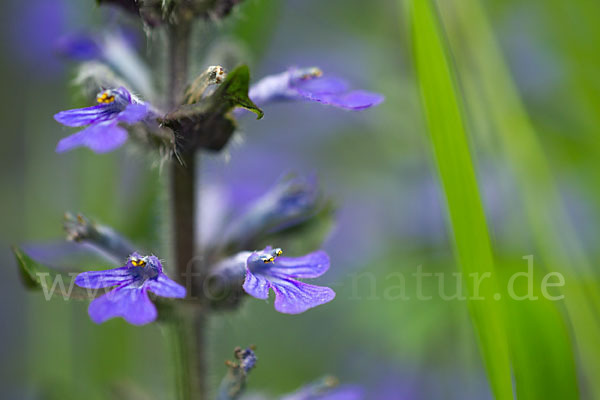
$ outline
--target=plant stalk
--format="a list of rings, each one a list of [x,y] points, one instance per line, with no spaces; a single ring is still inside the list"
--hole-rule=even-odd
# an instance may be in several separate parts
[[[170,169],[170,194],[172,255],[175,265],[177,280],[187,288],[189,297],[193,286],[190,281],[192,277],[187,273],[188,265],[193,265],[196,255],[195,249],[196,239],[195,231],[196,199],[196,155],[194,151],[183,150],[172,163]],[[170,333],[173,344],[172,349],[176,364],[176,378],[178,398],[182,400],[201,400],[206,398],[205,378],[206,374],[205,349],[204,339],[205,335],[205,316],[202,309],[183,305],[174,312]],[[168,27],[168,80],[167,84],[168,104],[170,111],[180,104],[187,81],[190,46],[191,21],[184,19]]]

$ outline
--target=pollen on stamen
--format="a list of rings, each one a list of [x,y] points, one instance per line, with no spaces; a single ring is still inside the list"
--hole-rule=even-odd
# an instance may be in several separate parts
[[[138,267],[144,267],[147,263],[145,259],[141,259],[134,257],[133,256],[130,260],[132,265]]]
[[[106,91],[104,92],[103,92],[97,96],[97,102],[101,104],[109,104],[115,101],[115,97],[110,91]]]
[[[214,73],[214,79],[215,83],[219,84],[223,82],[225,78],[225,73],[224,69],[220,66],[213,66],[208,69],[213,73]]]
[[[318,78],[322,76],[323,74],[322,70],[316,67],[312,67],[314,68],[309,68],[301,77],[300,79],[305,80],[311,79],[314,78]]]

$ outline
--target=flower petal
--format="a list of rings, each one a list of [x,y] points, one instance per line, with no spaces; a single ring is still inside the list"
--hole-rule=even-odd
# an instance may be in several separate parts
[[[54,115],[54,119],[58,122],[66,126],[75,127],[83,126],[114,119],[118,113],[121,112],[121,109],[112,105],[99,104],[91,107],[62,111]]]
[[[91,319],[96,323],[102,323],[109,319],[116,317],[122,317],[129,323],[136,325],[143,325],[151,322],[155,320],[157,316],[157,310],[150,300],[144,287],[135,287],[131,285],[119,287],[115,289],[103,296],[96,299],[90,303],[88,310]]]
[[[127,134],[126,130],[118,126],[115,121],[108,121],[92,125],[85,129],[72,135],[62,139],[57,145],[56,152],[61,153],[77,147],[84,146],[88,147],[96,153],[103,153],[111,151],[123,145],[127,138]]]
[[[301,313],[313,307],[329,302],[336,296],[332,289],[308,284],[295,280],[294,277],[314,277],[319,276],[329,268],[329,258],[323,251],[312,252],[306,256],[297,258],[283,258],[283,264],[278,267],[278,261],[282,258],[276,256],[280,249],[274,250],[269,246],[262,250],[251,253],[246,260],[246,277],[243,287],[246,292],[252,296],[261,299],[267,299],[269,288],[273,289],[276,295],[275,304],[275,309],[280,312],[290,314],[296,314]]]
[[[133,278],[129,272],[127,266],[113,269],[100,271],[93,271],[80,273],[75,279],[75,284],[81,287],[95,289],[119,285],[133,281]]]
[[[186,295],[186,288],[167,277],[164,273],[160,273],[156,279],[150,279],[145,283],[145,287],[150,291],[158,295],[163,297],[178,298],[184,298]]]
[[[248,94],[251,100],[257,105],[261,107],[273,101],[284,100],[294,96],[294,91],[290,89],[290,71],[285,72],[274,75],[267,76],[251,86]]]
[[[348,88],[347,82],[342,79],[335,77],[320,77],[322,78],[302,79],[298,80],[293,83],[293,86],[303,97],[320,94],[337,94],[346,92]]]
[[[121,110],[124,108],[123,105],[130,104],[132,103],[132,98],[131,94],[127,88],[123,86],[120,86],[120,87],[116,89],[112,89],[116,96],[115,97],[115,101],[113,104],[117,105],[121,105]]]
[[[303,94],[305,99],[350,110],[359,110],[368,108],[379,104],[385,99],[382,95],[375,93],[363,91],[353,91],[345,94],[333,94],[307,93]]]
[[[308,254],[302,257],[293,258],[287,257],[277,257],[273,265],[269,270],[273,275],[281,275],[292,278],[315,278],[324,274],[330,268],[330,260],[326,252],[320,250]]]
[[[135,104],[130,104],[118,115],[117,120],[123,122],[130,124],[136,123],[144,119],[149,113],[147,104],[143,103],[137,103]]]
[[[312,285],[291,279],[271,279],[269,282],[276,295],[274,306],[277,311],[288,314],[299,314],[311,308],[327,303],[335,298],[335,293],[331,288]]]
[[[243,289],[250,295],[256,298],[265,300],[268,299],[270,286],[268,281],[263,276],[258,274],[254,274],[247,269],[246,274],[245,280],[243,285]]]

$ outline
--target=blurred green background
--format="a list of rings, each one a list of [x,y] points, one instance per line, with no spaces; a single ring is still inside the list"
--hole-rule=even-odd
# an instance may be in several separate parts
[[[507,385],[502,373],[485,369],[507,354],[519,398],[599,398],[598,290],[597,251],[600,104],[599,2],[594,1],[524,0],[440,1],[434,14],[443,23],[432,31],[406,1],[310,0],[247,0],[230,19],[211,28],[198,27],[193,73],[215,63],[208,55],[240,48],[254,79],[295,66],[320,66],[326,73],[345,77],[357,87],[383,93],[387,101],[377,108],[354,114],[313,104],[269,106],[262,121],[241,120],[241,137],[223,155],[202,156],[203,182],[228,185],[243,182],[265,188],[285,171],[316,172],[326,192],[339,204],[339,223],[323,247],[332,255],[332,269],[321,281],[337,291],[336,301],[298,316],[276,314],[271,304],[249,299],[239,311],[220,314],[210,320],[210,382],[215,387],[225,372],[223,362],[237,345],[257,344],[259,363],[250,379],[249,390],[279,395],[328,373],[365,386],[369,399],[492,399],[489,381]],[[41,295],[27,293],[20,283],[9,246],[16,243],[55,243],[63,237],[61,222],[65,211],[83,212],[148,247],[160,238],[163,173],[140,153],[122,149],[107,155],[95,155],[85,149],[59,155],[53,151],[58,140],[69,132],[51,119],[54,113],[83,104],[73,103],[73,65],[52,53],[53,41],[65,33],[100,29],[122,21],[118,11],[95,6],[93,1],[3,1],[0,116],[3,123],[0,253],[5,278],[1,280],[0,397],[9,399],[145,398],[170,398],[174,390],[171,363],[159,326],[133,327],[118,319],[96,327],[87,317],[85,302],[44,301]],[[449,98],[457,100],[486,215],[498,282],[504,282],[510,272],[527,270],[523,256],[535,255],[536,284],[546,271],[561,271],[567,280],[564,302],[500,302],[470,319],[468,302],[442,300],[435,280],[428,280],[423,292],[434,295],[431,300],[416,300],[413,274],[420,264],[425,272],[445,272],[447,293],[452,289],[451,273],[461,270],[453,256],[454,241],[438,171],[445,177],[431,122],[461,138],[438,113],[425,114],[420,95],[443,108]],[[446,90],[428,91],[424,79],[435,74],[445,54],[454,82]],[[394,273],[404,272],[409,300],[393,298]],[[487,340],[478,340],[479,322],[492,320],[502,329]],[[438,38],[445,51],[427,53],[430,63],[414,63],[420,45],[430,50]],[[148,62],[164,62],[159,53],[147,52]],[[94,265],[94,260],[83,260],[82,267]]]

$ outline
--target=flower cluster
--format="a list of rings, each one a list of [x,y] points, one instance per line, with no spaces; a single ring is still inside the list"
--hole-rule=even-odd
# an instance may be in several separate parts
[[[301,257],[282,257],[283,251],[279,248],[267,247],[259,251],[244,251],[220,262],[215,268],[219,271],[226,270],[233,274],[244,276],[243,290],[252,297],[264,300],[268,299],[270,289],[275,293],[275,309],[281,313],[297,314],[335,299],[335,293],[332,289],[305,283],[297,279],[321,277],[330,267],[330,259],[324,251],[313,252]],[[162,297],[177,298],[184,298],[186,294],[185,288],[167,277],[158,258],[154,256],[142,256],[134,252],[128,259],[125,266],[111,270],[84,272],[77,276],[75,282],[80,287],[96,290],[116,286],[113,290],[91,302],[88,310],[92,320],[98,324],[114,317],[122,317],[127,321],[135,325],[141,325],[154,321],[158,315],[148,296],[148,291]]]
[[[147,102],[141,100],[124,87],[110,88],[99,92],[96,99],[99,104],[90,107],[59,112],[54,118],[63,125],[74,127],[89,125],[86,129],[60,141],[56,152],[64,152],[80,146],[85,146],[98,153],[109,152],[123,145],[127,139],[127,132],[121,125],[133,125],[145,121],[147,134],[151,136],[157,125],[157,121],[162,121],[162,127],[172,129],[174,155],[178,150],[177,140],[186,141],[211,150],[222,150],[236,128],[233,122],[222,114],[227,114],[230,108],[240,107],[250,109],[262,117],[262,111],[258,108],[278,101],[311,101],[348,110],[363,110],[380,104],[384,98],[379,94],[361,90],[350,90],[345,80],[335,77],[325,77],[319,68],[292,68],[282,73],[265,77],[248,89],[246,94],[237,92],[233,93],[227,89],[207,97],[205,93],[209,85],[225,85],[236,90],[243,86],[243,82],[227,82],[226,75],[221,66],[212,66],[197,78],[187,90],[185,98],[188,103],[169,113],[162,115]],[[148,87],[147,79],[141,79],[132,70],[146,71],[135,57],[129,63],[123,63],[121,53],[96,40],[85,37],[78,40],[72,38],[63,46],[68,54],[76,58],[114,60],[111,64],[126,72],[124,76],[148,93],[153,92]],[[121,42],[109,36],[108,43]],[[235,115],[240,116],[243,109],[237,109]],[[233,79],[244,79],[238,73]],[[217,70],[219,74],[212,78]],[[237,99],[231,104],[231,98]]]

